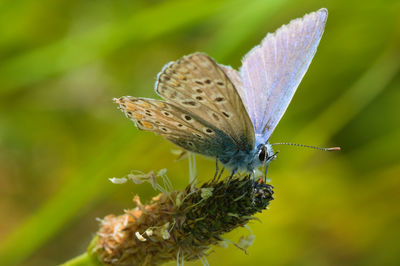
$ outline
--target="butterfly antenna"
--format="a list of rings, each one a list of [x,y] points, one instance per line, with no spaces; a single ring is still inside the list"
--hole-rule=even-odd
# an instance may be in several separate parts
[[[274,143],[270,145],[287,145],[303,147],[315,149],[325,151],[340,151],[341,149],[340,147],[336,147],[324,148],[312,146],[302,144],[290,143]]]

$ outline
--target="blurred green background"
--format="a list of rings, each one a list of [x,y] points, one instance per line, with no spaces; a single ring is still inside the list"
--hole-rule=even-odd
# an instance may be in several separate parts
[[[66,0],[3,0],[0,4],[0,265],[55,265],[83,252],[98,228],[97,218],[111,213],[120,214],[124,209],[133,207],[132,196],[138,193],[144,202],[156,194],[149,185],[111,184],[107,178],[124,176],[132,170],[150,171],[168,167],[168,175],[176,188],[181,189],[187,184],[188,174],[187,160],[175,162],[171,150],[174,146],[156,135],[139,131],[116,107],[111,98],[126,95],[156,97],[153,88],[156,75],[167,62],[196,51],[206,52],[221,63],[239,67],[241,57],[268,33],[293,19],[323,7],[329,8],[329,16],[325,32],[314,60],[288,110],[272,137],[272,142],[292,142],[322,146],[342,146],[343,152],[331,153],[281,146],[278,159],[270,165],[269,175],[275,188],[275,199],[268,210],[257,216],[263,223],[255,222],[250,225],[256,238],[247,255],[235,247],[219,248],[208,258],[211,265],[400,265],[400,2],[371,0],[355,1],[334,0],[318,1],[260,0],[189,0],[172,1],[150,0],[106,0],[88,1]],[[197,156],[199,179],[205,181],[213,176],[215,161]],[[247,231],[241,229],[226,236],[235,241]],[[197,261],[187,265],[202,265]]]

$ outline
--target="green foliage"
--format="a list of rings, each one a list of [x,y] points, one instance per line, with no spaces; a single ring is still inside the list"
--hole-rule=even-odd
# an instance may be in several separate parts
[[[210,265],[261,265],[400,265],[399,236],[400,149],[399,80],[400,61],[399,2],[328,0],[324,1],[244,0],[94,1],[5,0],[0,3],[0,132],[0,202],[2,217],[0,225],[0,265],[55,265],[83,252],[97,229],[95,218],[130,207],[133,193],[149,200],[155,193],[150,186],[120,185],[111,184],[107,178],[124,176],[131,170],[151,171],[167,167],[174,186],[182,189],[187,183],[187,161],[175,162],[170,152],[174,146],[157,136],[137,130],[116,108],[110,99],[124,95],[156,97],[152,89],[155,77],[165,63],[195,51],[207,52],[221,63],[238,67],[242,56],[268,33],[292,19],[323,7],[329,10],[327,26],[315,58],[286,114],[272,137],[273,142],[288,141],[321,146],[343,146],[341,153],[327,153],[282,146],[277,160],[270,165],[269,175],[275,188],[275,199],[269,211],[257,217],[264,222],[250,224],[256,238],[248,256],[231,246],[228,250],[219,249],[209,257]],[[197,156],[198,177],[204,180],[213,174],[214,162]],[[238,233],[229,236],[237,239]]]

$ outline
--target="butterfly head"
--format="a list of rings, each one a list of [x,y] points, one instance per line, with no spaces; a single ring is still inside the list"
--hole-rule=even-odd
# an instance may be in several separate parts
[[[274,152],[271,145],[268,143],[264,144],[259,144],[256,149],[254,155],[250,168],[254,169],[255,168],[262,165],[268,164],[268,163],[276,158],[277,153]]]

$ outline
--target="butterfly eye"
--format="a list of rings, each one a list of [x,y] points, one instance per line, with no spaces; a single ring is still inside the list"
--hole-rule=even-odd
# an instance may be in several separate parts
[[[265,147],[262,147],[262,148],[259,154],[259,160],[263,162],[265,161],[266,157],[266,151]]]

